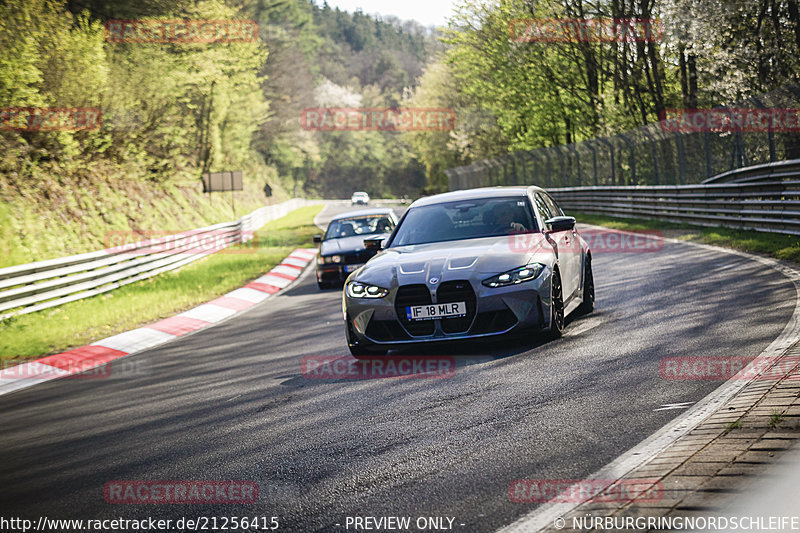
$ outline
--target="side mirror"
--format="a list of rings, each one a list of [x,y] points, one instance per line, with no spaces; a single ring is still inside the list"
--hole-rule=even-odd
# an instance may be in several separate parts
[[[557,232],[570,231],[574,229],[576,221],[574,217],[568,216],[557,216],[544,221],[548,232]]]
[[[320,235],[314,235],[313,238],[313,242],[316,244],[321,244],[322,242],[322,236]]]
[[[373,251],[379,251],[382,247],[383,239],[373,238],[364,239],[364,243],[365,249]]]

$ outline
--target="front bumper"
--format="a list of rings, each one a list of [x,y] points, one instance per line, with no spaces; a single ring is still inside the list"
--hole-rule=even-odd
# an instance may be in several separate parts
[[[537,279],[516,285],[494,288],[485,287],[478,281],[458,280],[445,283],[468,283],[474,294],[474,305],[468,304],[468,316],[458,319],[436,319],[428,321],[410,321],[400,314],[406,305],[422,305],[456,300],[449,298],[438,299],[438,288],[431,289],[431,301],[413,301],[400,291],[401,287],[393,288],[385,298],[377,299],[352,298],[344,294],[343,302],[348,341],[352,345],[370,345],[386,347],[397,345],[479,338],[513,333],[517,331],[547,328],[550,323],[550,272],[548,268]],[[424,295],[418,285],[413,285]]]
[[[342,264],[330,263],[328,264],[317,264],[317,279],[318,283],[328,283],[332,284],[339,283],[343,283],[352,272],[364,264]]]

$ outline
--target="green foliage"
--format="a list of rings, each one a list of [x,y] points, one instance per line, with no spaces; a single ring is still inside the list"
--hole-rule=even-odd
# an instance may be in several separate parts
[[[270,115],[255,138],[254,146],[267,161],[278,169],[289,189],[332,197],[349,197],[353,190],[365,190],[373,196],[415,195],[424,185],[424,171],[401,134],[376,132],[313,132],[300,130],[300,119],[303,109],[322,106],[341,107],[387,107],[402,104],[402,93],[415,82],[431,52],[439,47],[430,31],[412,22],[402,23],[393,19],[381,20],[358,11],[351,14],[324,4],[320,7],[304,0],[274,0],[257,4],[245,1],[243,9],[259,20],[263,37],[271,51],[264,69],[267,76],[262,89],[274,102]]]
[[[582,0],[464,0],[459,3],[442,40],[448,45],[445,55],[429,65],[411,101],[441,101],[457,106],[460,125],[449,137],[417,134],[413,151],[425,164],[431,189],[440,189],[444,180],[441,169],[493,156],[499,153],[568,144],[615,133],[656,121],[665,109],[707,107],[734,102],[769,91],[796,79],[800,59],[800,8],[795,0],[761,0],[733,3],[714,0],[604,0],[589,3]],[[513,40],[515,21],[542,21],[550,19],[587,20],[637,19],[654,21],[654,39],[556,42],[549,40]],[[485,131],[494,131],[493,142],[481,143]],[[485,116],[484,122],[463,119],[472,116]]]
[[[244,245],[239,245],[197,261],[179,270],[167,272],[146,280],[128,285],[111,292],[38,312],[11,318],[0,323],[0,359],[28,358],[55,353],[168,317],[239,287],[269,270],[296,247],[312,247],[312,237],[319,229],[312,224],[313,217],[321,210],[321,206],[312,206],[299,209],[282,218],[269,223],[256,233],[254,240]]]

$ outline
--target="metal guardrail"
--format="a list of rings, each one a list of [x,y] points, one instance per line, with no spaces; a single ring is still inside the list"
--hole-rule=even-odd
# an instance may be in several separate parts
[[[709,179],[704,184],[669,186],[632,186],[576,187],[548,189],[564,209],[593,214],[663,220],[705,226],[717,226],[766,232],[800,235],[800,160],[789,160],[744,168],[724,173]]]
[[[279,218],[300,207],[320,202],[294,199],[280,204],[260,208],[236,221],[217,224],[173,235],[108,248],[103,250],[9,267],[0,269],[0,320],[11,316],[29,313],[104,293],[117,288],[167,271],[176,269],[234,244],[251,241],[254,232],[271,220]]]
[[[729,171],[717,175],[700,182],[704,184],[737,182],[736,183],[770,180],[795,179],[800,178],[800,159],[793,159],[746,167]]]
[[[716,175],[699,184],[687,185],[596,186],[551,188],[545,183],[535,183],[547,188],[565,210],[613,216],[661,220],[704,226],[717,226],[766,232],[800,235],[800,158],[740,168]],[[449,173],[451,190],[483,186],[532,184],[522,176],[511,173],[507,176],[474,175],[467,185],[458,173]]]

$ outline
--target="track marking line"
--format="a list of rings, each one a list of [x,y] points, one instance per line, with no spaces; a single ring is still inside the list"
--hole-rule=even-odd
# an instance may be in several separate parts
[[[659,411],[676,410],[688,409],[688,408],[695,403],[690,401],[690,402],[673,403],[669,403],[661,405],[660,407],[653,410],[655,412]]]

